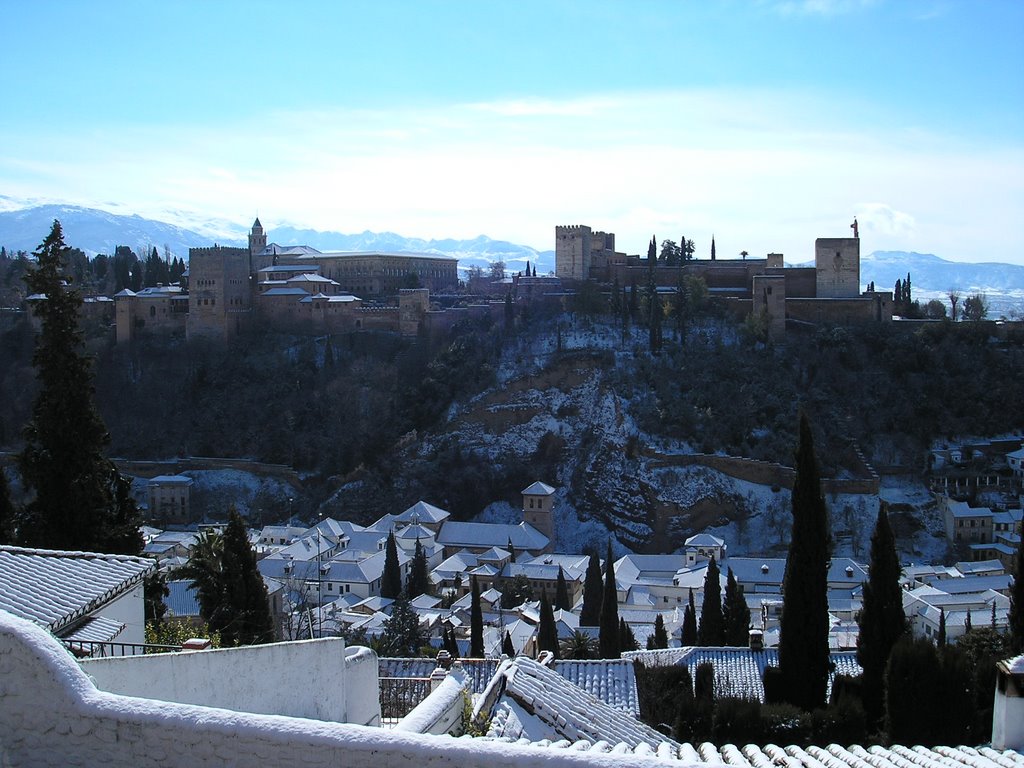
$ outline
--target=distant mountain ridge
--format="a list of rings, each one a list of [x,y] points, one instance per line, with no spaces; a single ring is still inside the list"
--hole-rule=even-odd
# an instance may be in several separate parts
[[[123,215],[86,207],[50,204],[0,211],[0,243],[10,251],[33,251],[45,237],[54,219],[61,220],[67,242],[93,256],[98,253],[112,253],[117,245],[127,245],[142,256],[155,245],[162,256],[166,247],[172,255],[187,259],[188,248],[214,245],[245,246],[248,225],[211,220],[192,229],[134,215]],[[1001,263],[965,263],[948,261],[932,254],[892,251],[878,251],[862,256],[861,271],[862,285],[873,281],[879,290],[891,290],[896,281],[910,275],[915,299],[945,298],[950,288],[956,288],[963,294],[984,293],[988,296],[994,317],[1007,312],[1024,310],[1024,266]],[[555,272],[554,250],[539,251],[531,247],[481,236],[466,240],[409,238],[392,232],[364,232],[353,234],[283,226],[268,229],[268,240],[282,245],[305,244],[323,251],[394,251],[435,252],[457,257],[463,270],[475,265],[486,269],[493,262],[504,261],[509,272],[524,271],[528,262],[542,274]],[[10,204],[10,197],[0,199]]]

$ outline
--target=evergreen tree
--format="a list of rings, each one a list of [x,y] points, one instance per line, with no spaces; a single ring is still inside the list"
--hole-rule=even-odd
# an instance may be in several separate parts
[[[906,279],[903,286],[903,299],[905,303],[910,304],[912,301],[911,274],[908,271]]]
[[[145,578],[144,583],[144,618],[147,630],[152,626],[154,632],[159,632],[163,622],[163,618],[168,608],[163,599],[169,596],[170,592],[163,572],[158,570]]]
[[[447,628],[445,640],[445,647],[453,660],[459,658],[459,649],[455,634],[455,630],[453,626],[448,626]]]
[[[430,588],[427,559],[419,538],[417,538],[413,557],[406,585],[406,596],[410,600],[422,594],[429,594]]]
[[[229,513],[229,521],[223,536],[223,561],[222,572],[224,579],[223,593],[225,610],[220,616],[216,626],[211,624],[211,631],[220,631],[222,643],[226,646],[268,643],[273,640],[273,620],[270,612],[268,593],[262,577],[257,567],[257,559],[251,545],[243,520],[233,507]]]
[[[712,261],[716,260],[716,250],[714,234],[712,238],[711,249],[711,259]]]
[[[938,631],[937,636],[937,647],[941,649],[945,648],[947,643],[946,628],[946,621],[944,608],[940,607],[940,614]]]
[[[510,554],[510,562],[515,563],[517,555],[515,547],[510,538],[509,537],[507,544],[507,549]]]
[[[482,610],[479,586],[476,577],[474,576],[471,583],[471,595],[470,646],[470,658],[483,658],[484,654]]]
[[[600,625],[601,605],[603,590],[603,583],[599,558],[596,553],[592,553],[589,560],[584,583],[583,599],[580,616],[580,626],[596,626]]]
[[[653,270],[653,267],[657,257],[657,253],[656,238],[652,234],[652,238],[649,244],[647,257],[649,268]]]
[[[639,649],[639,645],[632,629],[624,619],[620,617],[619,622],[618,643],[620,653],[630,651],[634,651]]]
[[[898,278],[894,286],[893,299],[894,303],[901,304],[903,300],[903,292],[902,281]]]
[[[573,606],[569,596],[567,584],[562,566],[560,564],[557,578],[554,608],[560,610],[571,610]]]
[[[648,646],[651,649],[664,649],[668,648],[668,636],[662,615],[658,613],[655,619],[653,633],[650,637],[652,644]]]
[[[652,354],[659,355],[662,348],[663,339],[662,334],[663,309],[661,300],[653,283],[649,290],[649,346]]]
[[[895,540],[885,508],[880,504],[876,524],[871,541],[869,577],[863,588],[863,608],[860,614],[857,647],[858,661],[863,669],[862,682],[862,700],[868,726],[873,729],[883,716],[885,670],[892,648],[907,629],[899,581],[901,571],[895,546]]]
[[[419,616],[405,597],[401,596],[391,604],[391,615],[383,622],[380,647],[381,654],[396,657],[414,657],[420,655],[420,650],[426,643],[426,638],[421,626]]]
[[[1009,626],[1009,650],[1011,654],[1019,654],[1024,653],[1024,530],[1019,538],[1018,546],[1013,565],[1013,582],[1010,587],[1010,606],[1008,618]]]
[[[551,651],[556,659],[559,657],[559,642],[552,607],[547,597],[546,590],[542,590],[540,605],[540,618],[538,630],[538,651]]]
[[[14,527],[15,517],[15,510],[10,494],[10,490],[4,468],[0,465],[0,545],[12,545],[15,541],[15,531]]]
[[[942,740],[941,729],[942,711],[950,692],[943,690],[939,661],[934,646],[924,638],[915,639],[907,634],[892,649],[886,671],[886,732],[890,743],[932,746]]]
[[[965,619],[965,624],[964,633],[967,634],[971,632],[972,628],[972,620],[971,609],[968,607]]]
[[[401,570],[398,558],[396,541],[393,530],[388,533],[385,551],[385,562],[381,582],[380,593],[381,597],[394,600],[398,598],[402,591],[402,581]]]
[[[618,624],[617,595],[610,539],[607,546],[605,577],[601,607],[599,630],[599,649],[601,658],[606,659],[620,658],[618,630]]]
[[[104,453],[110,438],[93,402],[92,360],[84,354],[82,335],[78,325],[81,296],[64,283],[63,263],[67,250],[59,221],[55,221],[50,233],[36,252],[38,266],[24,277],[30,291],[48,297],[34,308],[42,323],[33,358],[40,386],[30,419],[24,430],[25,445],[17,459],[22,479],[35,496],[19,513],[16,526],[20,543],[32,547],[128,554],[141,553],[143,542],[138,529],[141,521],[131,496],[123,490],[121,475]]]
[[[779,663],[785,701],[808,712],[824,706],[829,669],[827,582],[828,558],[828,515],[821,489],[818,465],[815,456],[810,425],[805,413],[800,413],[799,442],[796,454],[796,474],[792,494],[793,526],[783,585],[783,606],[780,624]]]
[[[510,658],[516,657],[516,655],[510,635],[511,634],[506,630],[504,637],[502,647],[502,654]]]
[[[696,614],[693,590],[690,588],[688,603],[685,608],[682,628],[681,633],[681,645],[684,647],[692,647],[698,645],[698,635]]]
[[[720,571],[713,556],[709,561],[705,576],[703,596],[698,634],[698,644],[705,647],[715,647],[723,645],[724,639],[724,628],[721,595]]]
[[[631,320],[635,318],[638,310],[638,296],[635,278],[631,283],[628,303],[629,317]]]
[[[724,638],[724,644],[728,646],[744,647],[749,644],[749,634],[751,619],[750,610],[730,567],[727,576],[727,583],[723,608]]]

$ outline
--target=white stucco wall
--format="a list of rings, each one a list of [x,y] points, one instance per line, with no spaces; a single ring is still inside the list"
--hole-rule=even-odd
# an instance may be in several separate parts
[[[403,733],[362,726],[233,711],[123,696],[99,691],[63,647],[38,626],[0,610],[0,766],[102,765],[117,768],[198,768],[229,765],[258,765],[262,768],[338,768],[453,768],[474,765],[496,768],[554,768],[592,766],[596,768],[649,768],[660,762],[655,756],[553,750],[491,741]],[[680,761],[677,768],[686,768],[695,764]]]
[[[115,638],[113,642],[140,644],[145,642],[144,586],[142,582],[96,612],[100,616],[121,622],[125,625],[125,629]]]
[[[327,638],[229,649],[83,660],[82,667],[100,690],[126,695],[265,714],[273,714],[366,725],[379,725],[380,717],[377,656],[369,649],[356,647],[347,650],[341,638]]]

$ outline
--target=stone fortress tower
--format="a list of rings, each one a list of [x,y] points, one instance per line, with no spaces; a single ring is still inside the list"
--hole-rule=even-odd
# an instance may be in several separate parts
[[[816,297],[820,299],[825,298],[852,298],[860,296],[860,240],[857,236],[850,238],[817,238],[815,244]]]
[[[582,225],[574,226],[556,226],[556,277],[565,280],[584,280],[589,278],[591,274],[592,229],[588,226]]]

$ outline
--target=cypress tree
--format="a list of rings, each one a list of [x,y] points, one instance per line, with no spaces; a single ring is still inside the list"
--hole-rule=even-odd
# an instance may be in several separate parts
[[[906,635],[892,649],[886,671],[886,684],[885,688],[887,737],[891,743],[931,746],[941,741],[941,728],[942,714],[951,692],[944,690],[940,664],[935,648],[929,640]]]
[[[410,600],[422,594],[429,594],[430,584],[426,556],[419,539],[417,537],[414,553],[406,586],[406,596]]]
[[[739,588],[731,568],[728,568],[727,583],[723,608],[724,638],[724,644],[728,646],[746,647],[749,643],[749,633],[751,617],[749,608]]]
[[[815,456],[810,425],[805,413],[800,414],[799,445],[796,452],[796,474],[792,494],[793,526],[783,585],[783,606],[780,624],[779,664],[784,700],[806,711],[824,707],[829,668],[827,583],[828,557],[828,515],[821,489],[818,466]]]
[[[14,543],[15,532],[14,528],[15,510],[11,499],[9,486],[4,469],[0,466],[0,545],[9,545]]]
[[[554,604],[554,608],[560,610],[571,610],[573,606],[569,597],[567,584],[562,566],[560,564],[557,578],[555,599]]]
[[[649,320],[649,347],[652,354],[659,355],[661,350],[663,341],[662,320],[663,322],[663,309],[661,300],[653,283],[650,285],[649,296],[650,309]]]
[[[601,658],[612,659],[620,657],[617,600],[617,595],[611,545],[609,540],[607,550],[604,587],[601,608],[599,630],[599,649]]]
[[[506,630],[502,645],[502,654],[512,659],[516,655],[509,632]]]
[[[681,634],[681,643],[683,647],[692,647],[698,645],[698,636],[695,605],[692,587],[689,591],[689,596],[688,603],[684,611],[684,616]]]
[[[625,621],[625,619],[620,617],[619,622],[619,629],[618,636],[620,653],[622,652],[638,650],[639,646],[631,627]]]
[[[880,504],[876,524],[871,541],[869,577],[863,588],[863,607],[859,619],[859,633],[857,643],[857,659],[863,669],[862,684],[862,701],[869,728],[874,728],[883,717],[884,691],[884,674],[892,648],[906,631],[906,621],[902,603],[902,594],[899,583],[900,569],[893,534],[885,508]]]
[[[251,546],[243,520],[233,507],[229,514],[229,521],[223,535],[222,567],[223,583],[223,610],[215,614],[215,618],[210,625],[211,631],[220,631],[222,643],[226,646],[259,644],[271,642],[273,638],[273,621],[270,613],[267,590],[262,577],[257,568],[256,556]]]
[[[716,248],[714,234],[712,238],[711,249],[711,259],[712,261],[716,260]]]
[[[601,604],[603,589],[603,583],[599,559],[595,553],[591,553],[585,578],[580,620],[580,626],[598,626],[600,622]]]
[[[652,643],[650,649],[663,649],[668,648],[668,637],[663,618],[660,612],[655,618],[653,634],[651,636]]]
[[[555,622],[552,607],[547,597],[546,590],[542,590],[540,605],[540,620],[538,630],[538,651],[551,651],[556,659],[559,657],[559,646]]]
[[[1008,618],[1009,626],[1009,653],[1014,654],[1024,653],[1024,531],[1022,531],[1019,541],[1013,569],[1013,582],[1010,589],[1010,606]]]
[[[470,648],[470,658],[484,658],[483,632],[483,624],[480,592],[478,582],[475,576],[472,578],[471,595]]]
[[[970,633],[972,629],[972,620],[971,609],[968,607],[965,619],[965,623],[964,634]]]
[[[396,541],[393,530],[388,533],[385,551],[385,561],[380,590],[380,595],[385,598],[394,600],[400,596],[402,591],[402,582],[401,571],[398,558]]]
[[[939,625],[937,635],[937,647],[941,649],[945,648],[947,643],[946,628],[946,621],[944,608],[940,607]]]
[[[709,562],[705,575],[703,596],[698,634],[698,644],[707,647],[714,647],[721,646],[724,641],[724,629],[721,596],[720,572],[714,557]]]
[[[121,486],[121,477],[113,463],[104,454],[110,438],[93,401],[92,360],[83,352],[83,338],[78,322],[82,300],[80,294],[66,285],[65,262],[68,252],[59,221],[54,221],[51,231],[35,253],[38,265],[24,277],[30,292],[47,296],[33,309],[42,322],[33,357],[40,388],[29,421],[24,429],[25,445],[17,459],[24,485],[34,492],[34,497],[20,512],[15,524],[20,542],[26,546],[70,550],[82,550],[120,554],[139,554],[144,543],[138,530],[141,520],[131,496]]]

